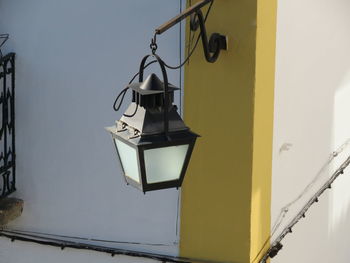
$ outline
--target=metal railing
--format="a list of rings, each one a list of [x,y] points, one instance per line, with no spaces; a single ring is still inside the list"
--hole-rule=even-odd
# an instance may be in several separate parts
[[[16,181],[16,165],[15,142],[15,53],[10,53],[0,58],[0,116],[1,120],[0,137],[0,198],[5,197],[14,192],[16,189],[15,185]]]

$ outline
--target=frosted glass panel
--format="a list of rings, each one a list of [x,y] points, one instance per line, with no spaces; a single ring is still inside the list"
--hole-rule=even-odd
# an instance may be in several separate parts
[[[127,176],[139,183],[140,181],[139,171],[138,166],[138,158],[136,149],[123,142],[119,140],[115,139],[115,140],[120,158],[122,163],[125,174]]]
[[[182,145],[178,146],[173,146],[154,149],[145,150],[144,154],[145,160],[145,164],[147,180],[148,183],[154,183],[179,179],[181,172],[189,146],[190,145]]]

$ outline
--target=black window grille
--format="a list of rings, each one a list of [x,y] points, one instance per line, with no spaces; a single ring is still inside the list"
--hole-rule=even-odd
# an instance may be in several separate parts
[[[15,184],[16,182],[16,165],[15,142],[15,53],[10,53],[0,58],[0,116],[1,120],[0,137],[0,198],[7,196],[16,190]]]

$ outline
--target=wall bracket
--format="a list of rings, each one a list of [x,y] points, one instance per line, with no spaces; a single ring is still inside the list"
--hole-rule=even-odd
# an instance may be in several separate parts
[[[159,35],[163,33],[178,23],[185,19],[189,16],[191,16],[190,27],[191,31],[195,31],[200,27],[200,36],[202,40],[203,48],[205,57],[208,62],[213,63],[217,60],[221,50],[227,50],[227,37],[218,33],[213,33],[210,37],[208,42],[207,32],[205,25],[205,19],[201,10],[201,8],[208,4],[212,4],[214,0],[204,0],[190,7],[172,19],[162,25],[155,30],[155,34]]]

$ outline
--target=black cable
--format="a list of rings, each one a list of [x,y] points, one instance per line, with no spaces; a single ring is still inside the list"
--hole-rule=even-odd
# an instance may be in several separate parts
[[[181,63],[182,57],[182,21],[180,21],[179,34],[179,63]],[[180,67],[179,72],[179,77],[180,95],[180,116],[182,116],[182,70]],[[182,13],[182,0],[180,0],[180,8],[179,12]]]
[[[165,66],[166,67],[170,69],[174,69],[174,70],[182,68],[189,60],[190,58],[193,54],[198,45],[201,35],[199,34],[197,38],[196,42],[193,48],[190,52],[185,60],[177,66],[171,66],[167,64],[163,61]],[[127,87],[121,91],[118,95],[114,102],[113,107],[114,110],[117,111],[120,109],[121,105],[122,104],[127,91],[130,87]],[[209,6],[204,19],[204,23],[205,23],[208,17],[212,7],[213,3],[213,1],[212,1]],[[129,117],[133,117],[136,113],[138,109],[138,106],[137,106],[134,113],[130,115],[123,114],[124,116]],[[144,66],[144,69],[148,67],[150,65],[156,62],[157,62],[157,60],[153,60]],[[132,77],[132,78],[129,82],[130,85],[139,74],[139,72]],[[121,97],[120,103],[118,104],[118,108],[116,105],[120,97]],[[181,23],[180,26],[181,28]]]
[[[164,61],[164,64],[167,68],[172,69],[178,69],[182,67],[188,62],[190,58],[193,54],[199,42],[201,35],[199,34],[197,38],[196,42],[193,48],[184,61],[177,66],[171,66],[167,64]],[[204,23],[206,22],[212,7],[213,3],[213,1],[212,0],[209,6],[204,19]]]
[[[198,45],[201,35],[199,34],[197,38],[196,42],[193,48],[184,61],[177,66],[171,66],[167,64],[163,61],[166,68],[177,70],[175,69],[181,69],[189,60],[191,56],[192,56]],[[113,104],[113,108],[116,112],[117,111],[119,110],[124,100],[126,94],[129,88],[130,87],[127,87],[121,91],[118,95]],[[213,3],[213,1],[212,1],[209,6],[204,19],[204,23],[205,23],[208,17],[212,7]],[[138,108],[138,104],[137,103],[134,113],[130,115],[124,113],[123,116],[128,117],[134,117],[137,112]],[[145,65],[143,69],[147,68],[150,65],[158,61],[154,60]],[[129,82],[130,85],[139,74],[139,72],[137,72]],[[116,107],[116,105],[120,97],[121,97],[120,104],[119,102],[118,107]],[[180,35],[181,33],[181,22],[180,24]],[[180,82],[181,80],[181,75],[180,77]],[[155,54],[155,51],[151,51],[154,52]],[[181,97],[181,92],[180,95]]]
[[[123,116],[127,117],[131,117],[135,116],[136,112],[137,113],[139,105],[137,102],[136,105],[135,109],[133,113],[129,115],[129,114],[124,113]]]
[[[192,30],[190,30],[189,35],[187,47],[187,54],[189,54],[191,50],[191,48],[194,38],[195,34],[192,35]],[[189,0],[189,6],[192,6],[192,2],[193,1]],[[189,62],[188,60],[188,64],[189,66]]]
[[[117,112],[120,108],[122,104],[127,91],[128,91],[129,87],[126,87],[119,93],[113,104],[113,109]],[[176,67],[172,67],[168,65],[163,61],[165,66],[168,68],[173,69],[179,69],[185,65],[188,60],[189,60],[196,48],[198,44],[200,39],[200,35],[199,35],[195,44],[194,48],[193,48],[188,56],[183,63]],[[143,69],[145,69],[152,64],[158,61],[156,60],[154,60],[145,65]],[[132,78],[129,82],[130,85],[139,74],[139,72],[137,72]],[[124,116],[129,117],[131,117],[135,115],[137,111],[137,107],[135,111],[132,115],[125,115],[124,113]],[[116,105],[120,97],[121,95],[121,99],[118,105],[118,107],[116,107]]]
[[[181,258],[173,257],[165,255],[149,253],[135,251],[102,246],[98,246],[84,243],[68,241],[57,239],[42,237],[33,235],[21,234],[15,234],[8,231],[0,231],[0,236],[8,238],[12,241],[19,240],[19,241],[35,243],[37,244],[58,247],[62,249],[69,248],[91,250],[99,252],[103,252],[113,255],[124,255],[128,256],[137,257],[147,258],[163,262],[188,263],[191,261],[185,258]]]
[[[196,42],[193,48],[190,53],[189,53],[187,57],[180,65],[176,66],[171,66],[167,64],[164,61],[164,64],[167,68],[176,70],[177,69],[181,68],[182,67],[187,63],[194,52],[198,44],[200,39],[200,34],[197,38]]]
[[[259,251],[256,256],[251,262],[252,263],[256,262],[257,259],[259,259],[259,257],[263,251],[270,240],[271,238],[271,236],[269,236],[264,243]]]
[[[344,171],[350,164],[350,155],[342,164],[312,197],[303,207],[287,226],[283,229],[281,233],[272,243],[259,262],[265,262],[269,257],[271,258],[277,255],[278,251],[282,249],[281,241],[284,239],[287,234],[292,233],[292,229],[303,217],[304,219],[306,213],[314,203],[318,202],[318,198],[328,189],[330,189],[333,182],[337,179],[339,175],[344,173]],[[330,159],[323,165],[315,178],[309,183],[300,196],[285,206],[283,207],[282,211],[289,211],[288,210],[284,210],[294,203],[307,193],[307,189],[316,182],[319,178],[320,173],[327,167],[330,165],[331,161],[343,151],[349,144],[350,140],[348,139],[335,151],[330,155]],[[281,220],[277,225],[278,219],[276,222],[271,233],[254,259],[251,263],[254,263],[259,257],[268,243],[272,238],[276,232],[278,228],[283,221],[284,216],[282,216]],[[283,215],[284,212],[279,215]]]
[[[177,205],[176,224],[175,228],[176,226],[175,232],[176,230],[176,236],[177,240],[175,241],[178,241],[179,237],[179,225],[180,207],[180,196],[181,192],[178,192]],[[179,61],[181,64],[182,54],[182,21],[180,22],[179,35]],[[180,115],[182,118],[182,70],[180,67],[179,72],[179,77],[180,95]],[[182,0],[180,0],[180,5],[179,12],[182,13],[182,4],[183,4]]]
[[[128,87],[125,88],[120,92],[115,100],[114,105],[113,103],[113,107],[115,111],[119,111],[119,110],[121,106],[127,91],[130,88]],[[118,103],[118,107],[116,107],[116,103],[118,102],[120,96],[121,96],[121,100],[119,104]]]
[[[127,241],[123,241],[107,240],[91,238],[81,237],[72,236],[55,234],[39,232],[35,231],[29,231],[12,229],[8,229],[4,228],[5,229],[0,230],[7,233],[22,235],[25,235],[31,237],[38,237],[47,238],[43,236],[45,236],[52,237],[47,239],[57,240],[57,238],[64,238],[80,240],[89,241],[101,242],[105,243],[126,244],[133,245],[154,246],[170,246],[173,244],[152,243],[132,242]]]
[[[152,259],[160,262],[185,263],[197,262],[208,263],[223,263],[225,262],[207,260],[203,259],[196,258],[180,257],[151,253],[130,250],[103,246],[94,245],[90,244],[64,240],[24,234],[18,234],[12,233],[3,229],[0,229],[0,237],[4,237],[9,239],[13,242],[17,240],[20,241],[33,243],[61,248],[61,250],[68,248],[88,250],[106,253],[110,254],[112,257],[116,255],[122,255],[134,257],[145,258]]]
[[[113,104],[113,109],[118,112],[123,102],[125,96],[129,88],[130,87],[126,87],[119,93]],[[128,84],[130,85],[135,79],[139,74],[139,72],[137,72],[131,79]],[[145,69],[152,64],[156,62],[157,62],[157,60],[153,60],[145,65],[144,68]],[[129,116],[124,114],[125,116],[130,117],[134,116],[136,114],[137,108],[136,109],[134,114]],[[120,97],[121,97],[121,99],[118,105],[118,107],[116,107],[116,105]]]
[[[145,65],[143,69],[145,69],[152,64],[157,62],[157,60],[154,60],[150,62]],[[129,82],[130,85],[134,80],[140,73],[141,72],[137,72]]]

